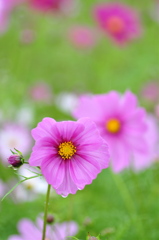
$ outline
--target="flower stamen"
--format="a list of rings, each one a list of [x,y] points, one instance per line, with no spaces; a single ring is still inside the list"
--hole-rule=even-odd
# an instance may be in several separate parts
[[[76,152],[76,148],[71,141],[67,142],[64,142],[59,145],[58,149],[58,153],[62,158],[62,159],[66,160],[67,159],[71,159],[71,158]]]
[[[122,32],[124,28],[124,23],[122,19],[118,17],[114,16],[111,17],[107,20],[106,25],[108,27],[109,31],[116,34]]]
[[[110,119],[110,120],[106,122],[106,130],[111,133],[115,133],[114,134],[119,132],[121,128],[121,124],[119,120],[115,119]]]

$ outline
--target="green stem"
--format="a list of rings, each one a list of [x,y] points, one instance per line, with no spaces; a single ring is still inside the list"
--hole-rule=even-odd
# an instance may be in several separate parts
[[[46,195],[46,199],[45,206],[44,214],[43,229],[42,236],[42,240],[45,240],[46,230],[47,216],[48,209],[49,199],[50,193],[51,185],[48,185],[48,187]]]

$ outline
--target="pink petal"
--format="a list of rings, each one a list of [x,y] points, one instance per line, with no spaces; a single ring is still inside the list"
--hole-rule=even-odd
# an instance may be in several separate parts
[[[35,141],[36,140],[37,140],[43,137],[52,136],[51,133],[52,131],[51,130],[54,123],[55,125],[56,121],[54,119],[50,118],[44,118],[37,126],[37,127],[32,130],[32,135]]]
[[[66,169],[65,179],[64,177],[63,181],[56,191],[56,192],[64,197],[67,197],[69,193],[75,194],[78,189],[71,177],[70,175],[69,166],[69,162],[72,160],[68,160],[66,163],[65,169]]]
[[[53,187],[53,188],[57,189],[61,184],[62,183],[65,176],[65,164],[66,166],[65,160],[64,160],[59,157],[53,158],[54,159],[48,158],[48,160],[43,160],[41,167],[42,172],[46,179],[48,183],[52,185]]]

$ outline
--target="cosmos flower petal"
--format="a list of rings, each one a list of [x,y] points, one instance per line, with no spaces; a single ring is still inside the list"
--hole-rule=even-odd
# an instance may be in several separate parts
[[[17,235],[12,235],[12,236],[7,239],[9,240],[25,240],[23,238]]]
[[[74,194],[76,193],[78,189],[74,182],[73,181],[70,175],[69,166],[69,160],[66,164],[65,169],[66,167],[66,171],[65,178],[64,177],[63,181],[56,191],[56,192],[64,197],[67,197],[69,193]]]
[[[61,136],[61,139],[64,141],[68,141],[70,139],[74,139],[74,135],[75,136],[81,133],[84,129],[84,128],[83,124],[78,124],[77,126],[76,122],[68,121],[66,122],[58,122],[57,125],[56,125],[59,132]]]
[[[80,157],[76,156],[76,158],[72,158],[72,161],[68,162],[70,163],[70,174],[72,179],[79,189],[83,189],[86,184],[90,184],[95,177],[94,176],[94,172],[92,175],[89,171],[88,173],[87,170],[82,166],[80,161],[81,159]]]
[[[33,223],[28,219],[22,219],[18,224],[18,229],[21,234],[25,236],[25,238],[27,238],[31,240],[34,239],[34,236],[40,237],[41,235],[40,230],[36,229]],[[34,231],[34,235],[32,234]]]
[[[64,160],[59,157],[55,157],[51,162],[49,158],[46,162],[46,160],[43,161],[41,167],[42,172],[46,179],[48,183],[52,185],[55,189],[59,187],[63,181],[63,180],[65,176],[65,165],[66,165]]]
[[[56,121],[54,119],[50,118],[45,118],[42,120],[43,121],[39,123],[37,127],[32,130],[32,135],[35,141],[36,140],[37,140],[41,138],[41,137],[45,137],[46,135],[46,137],[51,135],[50,132],[51,134],[51,129],[54,123],[56,123]]]
[[[79,154],[81,156],[86,156],[83,158],[87,161],[90,161],[91,162],[95,165],[97,166],[97,163],[100,168],[100,169],[107,168],[109,165],[109,157],[110,157],[108,153],[108,145],[104,143],[103,144],[98,150],[99,151],[93,151],[95,152],[89,151],[84,151],[85,148],[82,149],[84,150],[79,151],[78,155]]]
[[[92,96],[85,96],[82,100],[79,100],[79,103],[73,113],[74,117],[90,117],[95,123],[103,139],[108,143],[110,150],[113,170],[118,171],[133,165],[131,160],[132,156],[141,155],[145,158],[145,164],[149,153],[156,152],[158,138],[155,137],[156,134],[151,134],[151,137],[147,138],[148,132],[159,132],[153,130],[147,122],[148,117],[146,113],[145,109],[138,106],[137,98],[132,92],[128,91],[122,95],[114,91],[112,91],[107,94],[98,95]],[[80,154],[87,149],[88,150],[87,154],[94,156],[96,151],[90,152],[93,148],[94,141],[91,149],[88,142],[83,145],[81,143],[77,148]],[[149,159],[154,158],[152,153]],[[81,134],[77,140],[82,139]],[[93,132],[92,128],[89,133]],[[100,115],[98,113],[100,108]],[[104,160],[102,165],[104,167]],[[99,155],[99,148],[98,153]]]
[[[53,186],[57,193],[63,195],[61,196],[66,196],[70,193],[75,193],[79,189],[83,189],[86,184],[90,184],[92,181],[103,168],[108,167],[107,163],[109,154],[107,145],[101,137],[97,128],[95,124],[89,118],[85,118],[76,122],[70,121],[65,121],[56,123],[52,121],[52,126],[50,126],[50,132],[45,131],[45,135],[41,130],[44,122],[44,129],[46,129],[46,125],[45,121],[42,121],[40,126],[41,128],[40,130],[42,134],[40,138],[37,139],[30,158],[29,162],[31,166],[40,166],[43,174],[47,182]],[[90,151],[92,152],[96,151],[97,156],[98,157],[91,157],[86,155],[90,153]],[[99,159],[100,155],[106,161],[106,164],[101,164]],[[82,154],[84,155],[79,156],[78,151]],[[84,150],[82,153],[82,145]],[[97,154],[98,150],[100,154]],[[105,151],[105,156],[103,154]],[[103,150],[100,148],[103,147]],[[38,132],[38,126],[37,129]]]
[[[96,149],[100,147],[103,141],[103,139],[101,138],[94,122],[90,122],[90,119],[88,118],[81,118],[78,122],[83,124],[85,127],[82,132],[81,132],[73,138],[73,142],[78,146],[78,149],[82,149],[81,148],[86,146],[89,151],[89,149],[91,150]],[[87,138],[85,137],[86,135],[87,137]]]
[[[118,142],[117,141],[115,147],[115,151],[113,151],[111,155],[112,157],[112,167],[114,172],[119,172],[126,168],[128,168],[130,165],[130,151],[123,146],[125,145],[123,145]]]
[[[76,235],[78,231],[78,227],[77,223],[73,222],[75,221],[69,221],[71,222],[56,223],[54,226],[54,227],[59,234],[61,236],[54,236],[54,240],[62,240],[66,239],[67,236],[72,236]]]

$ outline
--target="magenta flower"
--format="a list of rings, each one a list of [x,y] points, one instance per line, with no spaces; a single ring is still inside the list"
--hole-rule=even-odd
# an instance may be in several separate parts
[[[42,172],[48,183],[55,189],[57,193],[63,196],[66,196],[71,193],[75,194],[78,189],[80,190],[84,188],[86,184],[90,184],[92,180],[96,178],[98,173],[104,168],[108,168],[108,162],[109,156],[108,151],[108,147],[104,140],[100,136],[95,124],[89,119],[85,118],[80,119],[76,122],[70,121],[57,122],[53,119],[49,118],[44,118],[42,122],[40,122],[36,128],[32,130],[32,135],[36,142],[35,146],[33,147],[33,151],[29,160],[30,166],[40,166]]]
[[[68,33],[68,37],[70,41],[75,47],[83,49],[90,49],[96,44],[97,38],[94,30],[89,27],[85,26],[75,26],[71,28]]]
[[[29,94],[32,100],[36,101],[37,102],[41,102],[50,103],[52,100],[52,92],[49,85],[43,82],[37,82],[31,89],[30,87]]]
[[[107,35],[117,43],[119,44],[123,44],[131,40],[132,39],[139,37],[141,33],[141,26],[140,22],[139,17],[135,11],[130,7],[120,3],[105,3],[97,5],[96,5],[94,9],[94,14],[95,18],[102,29]]]
[[[42,237],[42,220],[39,218],[38,218],[35,225],[32,221],[31,221],[28,219],[22,219],[18,224],[18,229],[20,233],[20,235],[13,235],[8,238],[8,240],[40,240]],[[72,236],[78,233],[78,226],[76,222],[72,221],[69,222],[67,222],[56,224],[52,225],[54,226],[47,225],[46,234],[46,240],[66,240],[67,236]]]
[[[24,156],[29,153],[30,149],[31,151],[32,141],[31,136],[28,128],[27,128],[23,126],[12,123],[8,124],[6,124],[0,132],[0,157],[1,157],[3,162],[7,164],[8,162],[7,160],[8,158],[11,154],[10,149],[14,150],[14,148],[15,148],[22,152]]]
[[[135,95],[128,91],[122,97],[116,92],[114,91],[107,94],[100,95],[94,96],[83,96],[79,99],[79,103],[76,109],[73,113],[73,116],[77,118],[84,117],[90,117],[96,124],[100,132],[102,137],[107,141],[110,148],[110,152],[112,163],[112,167],[115,172],[118,172],[128,167],[133,164],[132,160],[134,156],[138,155],[138,161],[147,161],[148,156],[150,157],[152,153],[155,149],[156,140],[156,136],[154,134],[151,134],[151,138],[147,138],[151,131],[147,121],[145,110],[137,106],[137,99]],[[151,140],[153,144],[149,144]],[[150,162],[153,159],[149,159]]]
[[[156,102],[159,98],[159,84],[157,80],[156,81],[152,81],[145,84],[143,88],[142,87],[141,95],[144,99],[152,102]]]
[[[67,4],[72,0],[31,0],[29,1],[31,5],[31,7],[32,7],[36,10],[44,12],[56,12],[60,11],[65,7],[63,6],[67,6]]]

